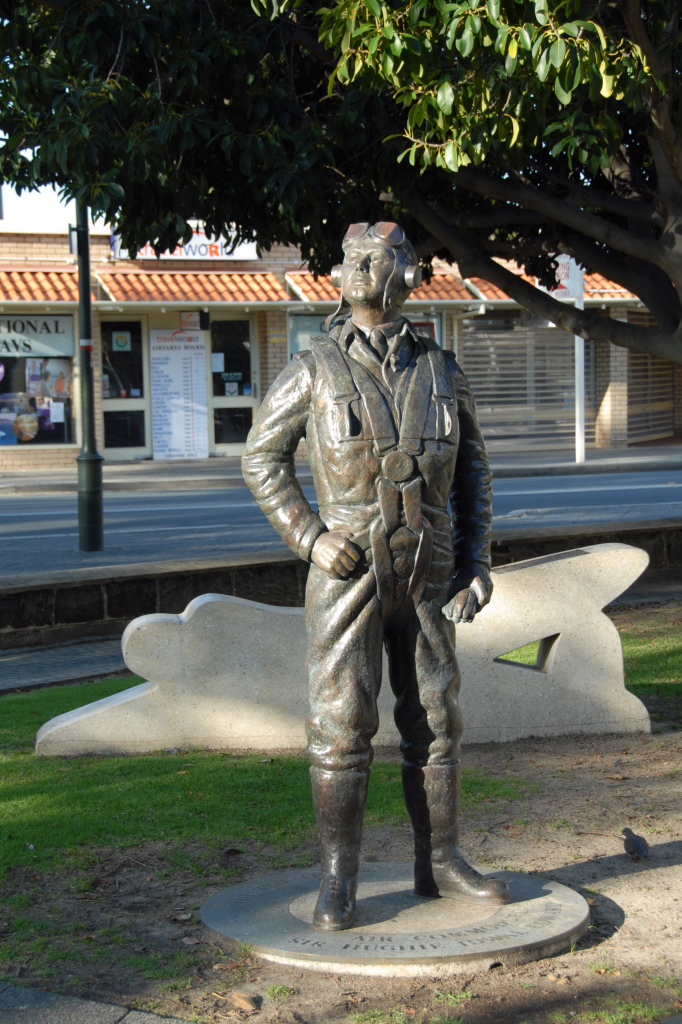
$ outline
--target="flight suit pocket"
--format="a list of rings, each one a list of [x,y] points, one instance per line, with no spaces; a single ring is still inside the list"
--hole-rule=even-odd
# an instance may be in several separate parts
[[[456,444],[458,439],[457,418],[457,408],[456,399],[446,396],[432,395],[429,402],[429,408],[424,431],[424,440],[436,440]]]

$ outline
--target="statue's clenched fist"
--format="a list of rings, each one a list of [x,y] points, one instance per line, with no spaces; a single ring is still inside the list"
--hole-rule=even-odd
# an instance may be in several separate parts
[[[317,539],[313,547],[311,555],[312,561],[334,579],[345,579],[357,566],[361,557],[361,552],[350,540],[351,535],[350,531],[330,531],[321,534]]]
[[[444,615],[456,624],[461,622],[468,623],[472,622],[476,613],[488,603],[492,594],[492,584],[486,584],[482,578],[477,575],[469,587],[458,592],[453,599],[444,606],[442,610]]]

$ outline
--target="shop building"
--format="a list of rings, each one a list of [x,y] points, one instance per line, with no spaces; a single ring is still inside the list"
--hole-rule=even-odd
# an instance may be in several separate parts
[[[93,356],[98,446],[109,461],[151,458],[197,458],[240,454],[261,398],[289,359],[323,329],[324,318],[338,305],[338,295],[329,278],[316,279],[303,267],[296,249],[277,246],[262,258],[233,259],[222,245],[203,240],[159,260],[145,252],[136,261],[120,257],[107,234],[92,233]],[[404,310],[420,329],[445,348],[455,352],[474,389],[484,434],[492,452],[571,448],[574,442],[574,338],[544,322],[539,322],[487,281],[462,279],[445,265],[437,267],[431,281],[414,290]],[[26,470],[70,466],[80,447],[78,278],[67,235],[5,232],[0,225],[0,470]],[[588,447],[614,448],[682,434],[682,367],[604,343],[585,343],[586,437]],[[603,310],[612,316],[641,322],[650,315],[634,295],[595,274],[585,279],[585,306]]]

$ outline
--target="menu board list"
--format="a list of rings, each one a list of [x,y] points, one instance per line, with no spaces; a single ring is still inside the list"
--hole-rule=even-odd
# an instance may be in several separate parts
[[[153,453],[154,459],[191,458],[207,458],[208,453],[207,390],[205,335],[203,331],[173,332],[157,329],[150,331]]]

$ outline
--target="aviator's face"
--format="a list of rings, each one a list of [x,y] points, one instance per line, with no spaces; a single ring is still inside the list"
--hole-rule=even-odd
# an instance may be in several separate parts
[[[383,302],[384,291],[394,268],[394,256],[386,248],[370,239],[362,239],[346,252],[342,269],[342,284],[343,294],[350,303],[372,303],[378,301]]]

